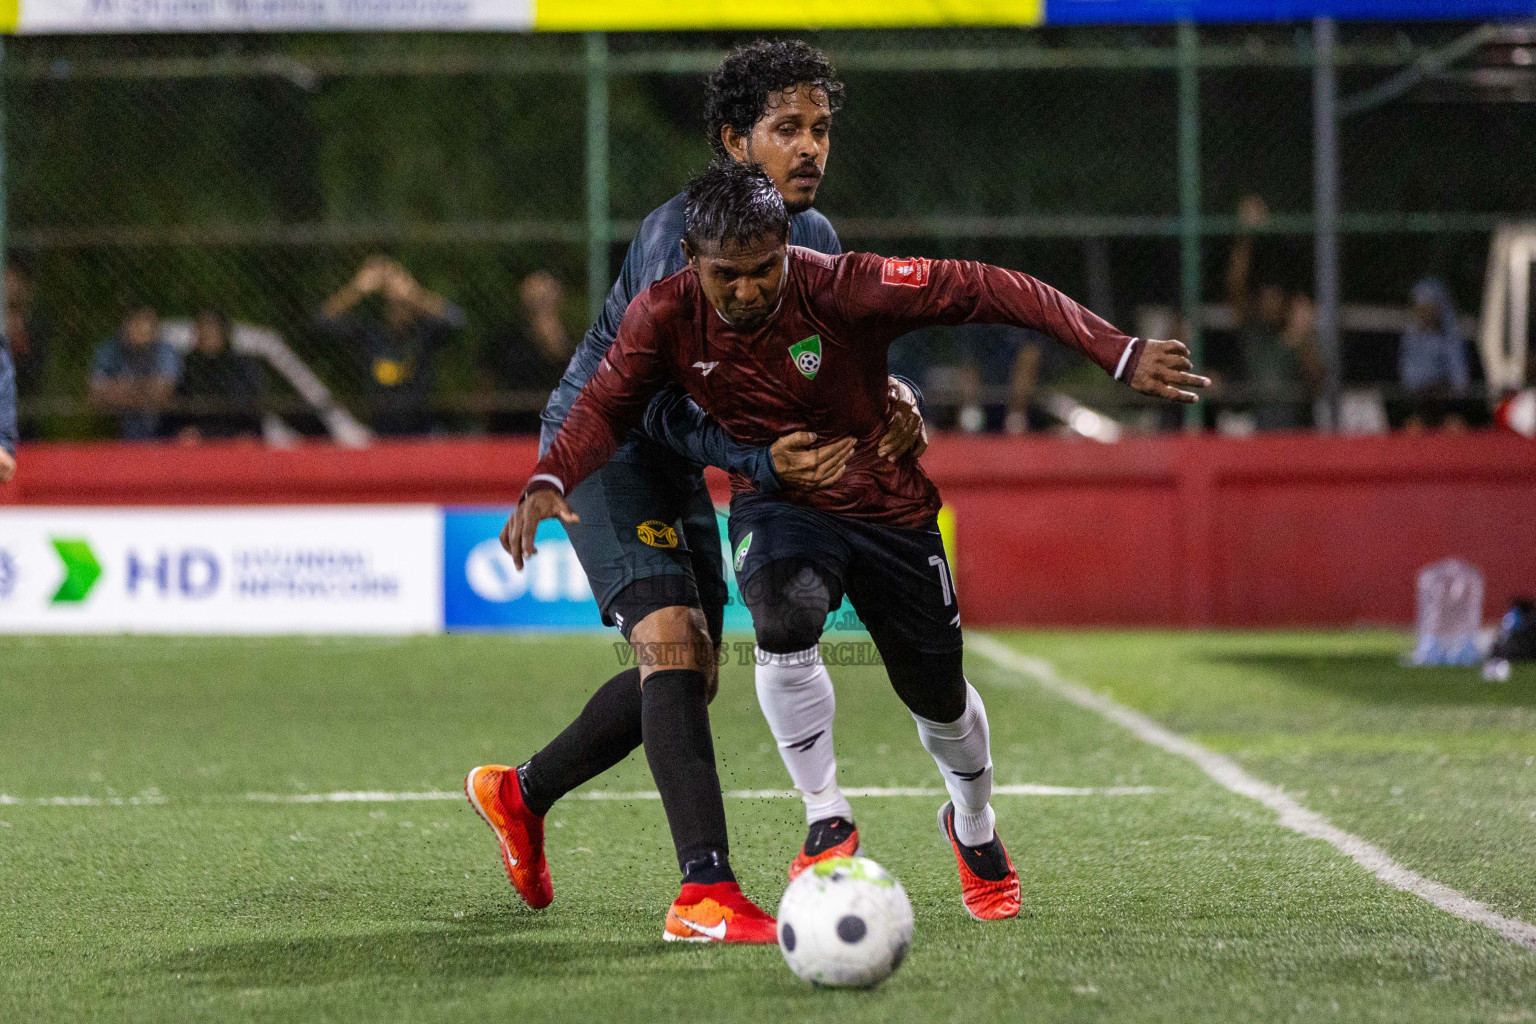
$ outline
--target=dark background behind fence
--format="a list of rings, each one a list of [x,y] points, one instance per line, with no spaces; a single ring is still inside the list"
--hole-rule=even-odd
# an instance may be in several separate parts
[[[336,393],[366,420],[361,356],[311,330],[312,312],[370,253],[385,252],[467,312],[467,326],[438,361],[432,393],[441,430],[482,430],[489,408],[537,408],[544,395],[487,381],[481,355],[520,317],[517,282],[543,268],[568,286],[562,314],[573,341],[588,324],[589,247],[608,256],[594,277],[610,282],[638,219],[671,196],[710,157],[701,122],[702,76],[741,35],[609,35],[598,52],[582,36],[452,35],[37,37],[6,41],[4,107],[10,252],[36,280],[37,309],[51,326],[51,350],[40,390],[24,397],[22,416],[34,437],[101,436],[111,425],[84,405],[91,351],[115,329],[125,302],[149,302],[165,317],[188,317],[204,306],[278,331]],[[850,247],[895,254],[977,258],[1025,269],[1134,328],[1139,306],[1178,306],[1181,292],[1178,57],[1174,28],[811,34],[842,69],[850,98],[835,124],[827,178],[818,203]],[[1444,278],[1463,312],[1477,312],[1491,227],[1536,210],[1536,82],[1520,30],[1500,30],[1451,68],[1391,100],[1340,120],[1344,301],[1406,305],[1408,289],[1426,272]],[[1260,242],[1261,261],[1292,290],[1312,288],[1312,43],[1310,27],[1201,28],[1198,108],[1202,295],[1218,303],[1239,198],[1256,192],[1274,213]],[[1474,25],[1341,26],[1338,91],[1346,97],[1374,86],[1474,29]],[[1344,340],[1345,381],[1389,381],[1395,373],[1391,336],[1348,334]],[[1061,385],[1099,403],[1125,402],[1095,377],[1067,369]],[[589,75],[607,84],[607,118],[589,117]],[[1223,333],[1209,331],[1205,357],[1219,370],[1231,360]],[[594,130],[607,139],[606,175],[594,173],[588,147]],[[610,223],[587,217],[606,202]]]

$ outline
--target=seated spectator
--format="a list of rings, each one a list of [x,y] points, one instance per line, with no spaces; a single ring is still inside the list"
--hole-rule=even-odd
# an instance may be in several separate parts
[[[15,376],[6,339],[0,335],[0,485],[10,480],[16,469],[15,454],[17,441]]]
[[[1445,285],[1435,277],[1425,277],[1412,288],[1413,321],[1401,337],[1399,349],[1399,377],[1401,386],[1408,393],[1411,410],[1404,424],[1405,429],[1420,430],[1430,427],[1461,429],[1466,424],[1453,405],[1456,398],[1468,389],[1470,382],[1469,362],[1456,308]]]
[[[1037,333],[1005,325],[969,324],[950,328],[928,328],[905,335],[893,342],[887,362],[891,373],[921,383],[928,401],[924,416],[941,427],[974,432],[1005,432],[1016,434],[1048,428],[1052,418],[1035,403],[1042,379],[1051,379],[1075,356]]]
[[[179,439],[187,442],[261,435],[260,411],[262,384],[259,364],[251,358],[234,353],[230,346],[230,331],[228,319],[216,311],[204,310],[194,320],[194,346],[183,359],[180,379],[175,393],[178,404],[185,407],[176,415],[174,433]]]
[[[351,281],[323,303],[316,317],[317,328],[350,344],[364,364],[374,431],[381,435],[425,434],[432,426],[429,405],[433,361],[439,349],[461,330],[466,320],[460,309],[418,283],[398,262],[381,255],[369,258]],[[356,311],[365,298],[376,295],[382,298],[381,313]]]
[[[132,306],[123,319],[120,331],[99,345],[93,358],[89,393],[90,401],[99,408],[118,414],[123,440],[147,440],[159,437],[162,411],[172,397],[179,374],[180,361],[175,350],[160,337],[158,313],[147,304]]]
[[[975,390],[972,396],[962,396],[961,424],[963,428],[1017,434],[1047,428],[1051,419],[1034,404],[1042,377],[1053,369],[1058,352],[1069,354],[1038,333],[1005,325],[978,325],[963,325],[955,330],[967,373],[960,378],[967,385],[974,381]]]
[[[525,278],[520,287],[521,319],[491,335],[481,359],[483,376],[496,392],[530,391],[547,395],[557,385],[569,362],[573,349],[569,335],[560,318],[563,290],[559,281],[547,272],[538,271]],[[539,431],[539,412],[535,409],[527,411],[497,410],[488,419],[488,430],[498,433],[533,433]]]
[[[1288,295],[1282,285],[1273,280],[1254,282],[1254,231],[1268,219],[1268,209],[1261,197],[1245,196],[1239,209],[1240,234],[1229,257],[1225,283],[1236,329],[1240,369],[1239,383],[1249,400],[1257,430],[1294,429],[1311,425],[1311,399],[1323,383],[1324,372],[1312,337],[1313,311],[1310,299],[1302,294]]]
[[[36,310],[36,282],[27,266],[12,258],[6,264],[4,281],[6,310],[5,337],[9,340],[15,377],[16,395],[19,401],[34,400],[41,395],[44,374],[48,357],[49,334],[47,324]],[[32,438],[36,433],[30,423],[23,422],[21,436]]]

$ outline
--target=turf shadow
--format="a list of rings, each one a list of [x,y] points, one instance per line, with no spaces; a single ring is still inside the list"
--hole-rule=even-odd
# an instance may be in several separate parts
[[[242,988],[318,984],[367,977],[386,979],[540,977],[573,977],[611,974],[621,962],[664,957],[664,949],[654,942],[594,939],[585,941],[551,937],[547,927],[508,926],[509,921],[486,920],[445,925],[429,924],[387,931],[244,941],[195,948],[153,960],[151,969],[215,987]]]
[[[1289,683],[1366,702],[1402,705],[1514,706],[1536,706],[1536,672],[1522,665],[1506,683],[1483,682],[1476,668],[1402,666],[1395,656],[1358,653],[1315,655],[1268,653],[1223,655],[1209,659],[1212,663],[1259,671],[1284,678]]]

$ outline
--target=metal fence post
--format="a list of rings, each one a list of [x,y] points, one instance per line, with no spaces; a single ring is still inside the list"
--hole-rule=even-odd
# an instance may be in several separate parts
[[[603,32],[588,32],[586,36],[586,84],[587,88],[586,137],[587,237],[588,241],[587,282],[589,322],[594,322],[601,313],[609,286],[609,252],[610,230],[608,198],[608,120],[608,58],[606,36]]]
[[[1339,182],[1337,116],[1337,88],[1335,64],[1336,26],[1331,18],[1321,17],[1314,20],[1314,40],[1316,52],[1313,81],[1314,119],[1314,175],[1316,338],[1326,375],[1324,396],[1328,414],[1327,429],[1338,429],[1340,388],[1342,368],[1339,311],[1340,301],[1338,235],[1339,205]]]
[[[1187,344],[1197,367],[1202,366],[1203,349],[1202,324],[1200,132],[1198,29],[1191,21],[1181,21],[1178,27],[1178,150],[1180,205],[1181,303]],[[1185,429],[1198,430],[1203,426],[1204,412],[1200,405],[1185,408]]]

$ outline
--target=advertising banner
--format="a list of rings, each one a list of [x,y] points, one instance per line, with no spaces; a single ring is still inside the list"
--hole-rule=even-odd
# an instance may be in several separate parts
[[[430,506],[355,506],[339,507],[212,509],[68,509],[0,510],[0,633],[107,633],[126,632],[244,634],[315,633],[402,634],[442,630],[441,512]]]
[[[521,574],[499,543],[499,532],[513,509],[509,508],[448,508],[443,515],[444,600],[443,621],[448,631],[523,630],[532,631],[601,629],[599,613],[590,585],[563,527],[556,520],[541,522],[536,538],[537,553],[526,562]],[[741,602],[733,574],[726,571],[731,594],[723,625],[727,632],[751,633],[750,614]],[[727,536],[725,516],[719,516],[722,539]],[[722,540],[722,558],[728,557]]]
[[[0,31],[27,33],[90,33],[453,30],[528,31],[580,31],[871,28],[970,26],[1022,27],[1081,23],[1264,22],[1304,21],[1320,16],[1357,20],[1526,18],[1536,15],[1536,0],[905,0],[807,0],[797,5],[765,4],[757,0],[0,0]]]

